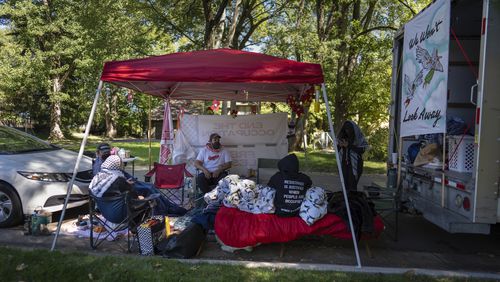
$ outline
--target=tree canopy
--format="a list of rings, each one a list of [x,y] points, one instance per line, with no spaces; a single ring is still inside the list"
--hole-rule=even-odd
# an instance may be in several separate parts
[[[31,119],[41,128],[49,129],[51,139],[61,139],[68,130],[78,129],[85,123],[103,63],[109,60],[134,58],[175,52],[226,47],[256,51],[299,61],[320,63],[323,67],[331,105],[322,105],[320,112],[310,113],[307,108],[300,118],[292,112],[291,117],[297,125],[297,130],[302,133],[307,122],[311,133],[316,130],[326,130],[325,106],[329,106],[334,114],[334,122],[337,128],[347,119],[355,119],[370,137],[387,121],[390,85],[393,34],[406,21],[431,1],[389,0],[289,0],[202,0],[198,1],[140,0],[112,0],[90,1],[62,0],[1,0],[0,8],[0,121],[7,123]],[[92,129],[109,137],[143,134],[146,125],[148,97],[111,86],[106,86],[101,104]],[[264,109],[291,111],[286,105],[271,108],[268,104]],[[153,98],[153,107],[162,102]],[[300,137],[295,144],[297,148],[301,145]]]

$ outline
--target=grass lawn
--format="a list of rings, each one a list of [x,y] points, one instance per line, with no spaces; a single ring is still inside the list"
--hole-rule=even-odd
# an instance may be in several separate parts
[[[46,250],[25,250],[0,247],[0,276],[2,281],[118,281],[444,281],[474,281],[474,279],[439,278],[415,275],[410,273],[401,275],[364,274],[354,273],[313,271],[267,268],[247,268],[243,266],[236,266],[205,264],[192,264],[182,263],[157,257],[153,258],[136,256],[99,256],[80,253],[72,253],[50,252]]]
[[[145,166],[149,164],[149,142],[142,140],[122,142],[117,142],[105,140],[95,139],[88,139],[85,147],[85,151],[95,152],[96,148],[99,143],[104,142],[108,143],[114,147],[124,148],[126,150],[130,150],[132,156],[138,157],[134,164],[137,166]],[[72,150],[78,152],[80,147],[81,140],[71,141],[66,140],[66,141],[55,143],[58,145],[66,149]],[[158,160],[160,143],[157,141],[152,141],[151,146],[151,154],[152,162]]]
[[[332,172],[336,174],[338,173],[336,158],[334,153],[321,151],[316,151],[314,152],[307,152],[307,155],[303,152],[294,152],[299,159],[300,165],[300,170],[308,172]],[[364,161],[364,169],[363,173],[368,174],[386,174],[386,164],[382,162]]]
[[[337,165],[334,153],[321,151],[316,151],[314,152],[307,152],[307,155],[303,152],[295,152],[299,159],[301,171],[308,172],[312,172],[337,173]],[[125,142],[106,141],[99,138],[90,136],[86,145],[85,150],[94,152],[98,143],[105,142],[112,144],[110,145],[114,147],[124,148],[126,150],[130,150],[131,155],[138,157],[135,163],[138,166],[145,166],[149,164],[149,143],[142,139],[132,140]],[[364,161],[364,174],[386,174],[386,164],[383,162]],[[59,145],[67,149],[78,151],[80,146],[81,139],[75,139],[56,143]],[[160,143],[154,140],[151,144],[151,152],[152,162],[158,160]]]

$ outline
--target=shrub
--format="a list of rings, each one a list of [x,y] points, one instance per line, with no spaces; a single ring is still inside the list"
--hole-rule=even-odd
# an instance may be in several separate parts
[[[388,142],[389,130],[386,126],[382,128],[378,128],[371,134],[365,136],[369,145],[370,145],[370,149],[364,154],[364,160],[381,161],[385,161],[387,158],[387,152]]]

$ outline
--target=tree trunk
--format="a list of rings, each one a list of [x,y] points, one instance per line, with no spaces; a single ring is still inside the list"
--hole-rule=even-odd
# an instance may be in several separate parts
[[[52,102],[51,105],[51,124],[50,129],[49,140],[61,140],[65,138],[63,133],[61,129],[61,107],[59,95],[62,87],[59,77],[53,78],[52,87],[52,91],[49,91],[50,98]]]
[[[297,120],[295,130],[295,137],[293,141],[294,142],[292,147],[293,151],[300,151],[303,143],[304,127],[304,118],[302,117],[298,119]]]
[[[238,23],[239,11],[241,0],[236,0],[236,2],[233,9],[233,16],[230,27],[229,28],[227,37],[225,40],[224,47],[229,48],[231,43],[233,42],[234,34],[235,36],[236,27]]]
[[[346,120],[346,116],[345,113],[347,112],[347,108],[346,110],[344,104],[342,101],[338,101],[337,97],[336,95],[334,103],[335,107],[334,116],[333,118],[335,134],[337,134],[339,131],[341,127]]]
[[[297,119],[296,123],[295,138],[293,146],[293,150],[297,151],[301,150],[301,148],[306,151],[306,148],[303,148],[304,142],[304,134],[308,133],[307,132],[306,130],[307,126],[307,121],[309,113],[309,107],[304,108],[304,112],[301,116],[301,117]]]
[[[111,139],[115,138],[117,134],[115,117],[117,117],[118,116],[117,111],[117,96],[115,92],[113,91],[110,95],[110,96],[105,99],[106,103],[105,108],[105,113],[106,133],[106,137],[110,138]]]
[[[204,46],[205,49],[214,49],[217,44],[217,30],[219,27],[220,22],[221,24],[221,19],[224,14],[226,8],[228,4],[228,0],[224,0],[216,7],[216,13],[212,9],[212,1],[208,0],[205,0],[202,2],[203,6],[203,10],[205,19]]]

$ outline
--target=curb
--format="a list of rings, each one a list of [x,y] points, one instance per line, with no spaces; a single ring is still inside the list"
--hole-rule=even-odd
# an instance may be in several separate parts
[[[410,268],[375,267],[361,267],[344,265],[328,264],[285,263],[269,262],[238,261],[232,260],[228,260],[222,261],[209,259],[205,260],[201,259],[178,259],[179,262],[191,264],[198,264],[202,263],[228,265],[241,266],[249,268],[260,268],[283,269],[322,271],[347,272],[354,273],[392,274],[419,275],[425,276],[440,277],[467,278],[490,279],[495,279],[500,280],[500,273],[479,272],[461,271],[438,270],[434,269]]]

